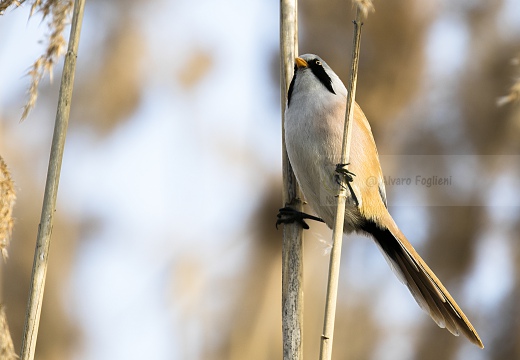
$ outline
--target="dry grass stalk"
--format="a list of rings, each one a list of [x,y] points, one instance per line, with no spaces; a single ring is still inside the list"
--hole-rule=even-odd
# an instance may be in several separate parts
[[[14,360],[19,359],[15,352],[13,343],[9,329],[5,312],[4,306],[0,304],[0,359],[7,360]]]
[[[61,81],[57,110],[46,182],[43,203],[31,277],[31,281],[22,342],[21,360],[33,360],[35,352],[42,305],[49,254],[49,250],[59,182],[65,142],[69,119],[78,47],[83,16],[85,0],[75,0],[68,50],[65,59]]]
[[[51,15],[48,25],[50,32],[47,43],[48,43],[45,53],[38,58],[32,66],[28,73],[31,78],[31,84],[28,91],[29,97],[26,104],[23,109],[21,120],[22,121],[26,118],[30,111],[35,105],[38,95],[38,86],[45,73],[49,73],[51,81],[53,77],[53,67],[60,57],[64,54],[66,42],[63,35],[64,29],[68,25],[73,2],[70,0],[35,0],[31,7],[30,17],[36,12],[42,13],[42,21]]]
[[[14,222],[12,216],[12,212],[16,198],[14,184],[12,180],[6,164],[0,155],[0,251],[5,261],[8,256],[7,247],[8,249],[11,234]]]
[[[303,228],[297,223],[283,225],[282,268],[282,318],[283,360],[301,360],[303,355]],[[282,120],[282,164],[283,186],[283,200],[284,206],[290,206],[299,211],[303,211],[302,196],[287,155],[284,136],[285,130],[285,109],[287,101],[287,91],[293,75],[294,61],[298,51],[297,16],[297,0],[280,0],[280,38],[281,70],[281,98]]]
[[[333,230],[333,245],[331,250],[327,288],[323,333],[321,337],[320,348],[320,360],[330,360],[332,355],[332,349],[339,278],[340,263],[347,192],[346,180],[342,176],[340,185],[338,186],[337,201],[337,208]],[[352,62],[348,86],[347,103],[344,128],[341,159],[340,164],[348,164],[350,160],[350,144],[352,131],[353,117],[353,111],[355,100],[360,44],[362,20],[369,10],[368,3],[371,7],[371,1],[362,1],[354,0],[356,7],[356,19],[354,22],[354,36],[352,54]]]

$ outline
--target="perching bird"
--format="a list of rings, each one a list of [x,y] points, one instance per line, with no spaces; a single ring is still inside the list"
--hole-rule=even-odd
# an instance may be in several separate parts
[[[464,334],[471,342],[483,348],[482,341],[474,328],[453,298],[399,229],[387,209],[384,181],[376,147],[369,123],[360,107],[355,103],[350,148],[350,163],[348,169],[353,175],[349,181],[344,227],[345,233],[356,232],[368,234],[373,238],[399,279],[406,285],[421,308],[426,311],[439,326],[447,329],[454,335]],[[296,58],[294,75],[288,91],[285,119],[285,138],[287,151],[293,170],[304,195],[310,206],[327,225],[332,229],[336,208],[334,197],[338,184],[336,167],[340,162],[346,105],[347,90],[341,80],[323,60],[316,55],[308,54]],[[277,223],[289,222],[283,213]]]

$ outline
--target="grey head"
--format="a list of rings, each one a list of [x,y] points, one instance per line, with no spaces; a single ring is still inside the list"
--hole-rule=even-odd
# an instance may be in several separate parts
[[[295,59],[295,63],[294,74],[288,90],[288,106],[290,106],[291,100],[294,94],[298,92],[307,92],[311,93],[319,92],[322,96],[324,91],[325,92],[332,95],[341,95],[346,96],[346,89],[343,83],[326,62],[316,55],[312,54],[306,54],[300,56]]]

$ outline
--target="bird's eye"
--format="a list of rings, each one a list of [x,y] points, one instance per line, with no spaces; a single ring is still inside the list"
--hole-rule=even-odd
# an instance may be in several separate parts
[[[316,63],[315,61],[316,65],[322,66],[320,65],[322,65],[321,61],[317,60],[316,59]]]

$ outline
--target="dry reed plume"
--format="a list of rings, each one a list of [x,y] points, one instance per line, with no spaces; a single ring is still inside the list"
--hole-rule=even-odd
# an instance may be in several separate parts
[[[358,5],[357,6],[360,10],[363,16],[363,18],[366,18],[369,12],[374,12],[375,10],[372,0],[355,0],[351,3],[354,5]]]
[[[14,187],[14,185],[6,165],[2,157],[0,155],[0,250],[4,259],[7,259],[8,253],[7,251],[14,222],[12,216],[12,211],[16,197]]]
[[[515,78],[515,81],[512,86],[511,86],[508,94],[497,99],[497,106],[501,106],[505,105],[509,103],[520,101],[520,75]],[[518,67],[520,64],[520,55],[511,60],[511,64]]]
[[[28,72],[31,78],[31,84],[28,90],[28,100],[24,106],[21,121],[27,117],[30,111],[35,105],[38,95],[38,87],[43,76],[48,72],[52,82],[52,73],[53,67],[59,58],[64,54],[66,42],[63,35],[64,28],[68,25],[73,4],[72,0],[36,0],[31,4],[30,17],[36,12],[42,13],[42,21],[50,17],[48,24],[50,32],[47,39],[47,46],[45,51],[34,63]],[[25,1],[13,0],[4,0],[0,2],[0,16],[10,5],[19,6]]]
[[[3,15],[6,9],[10,7],[11,6],[16,6],[16,7],[20,6],[20,5],[23,0],[20,2],[21,1],[13,0],[0,0],[0,15]]]
[[[19,359],[15,352],[13,342],[10,333],[6,317],[4,306],[0,304],[0,359],[7,360],[12,360]]]
[[[8,255],[7,248],[9,244],[11,234],[14,222],[12,216],[12,212],[14,204],[16,198],[15,194],[14,185],[6,165],[2,157],[0,155],[0,250],[5,261]],[[0,304],[0,359],[11,360],[18,358],[15,352],[12,340],[8,326],[4,308],[2,304]]]

